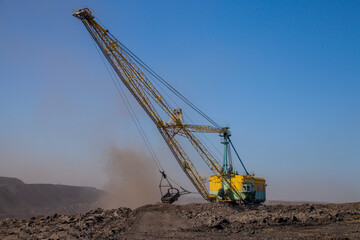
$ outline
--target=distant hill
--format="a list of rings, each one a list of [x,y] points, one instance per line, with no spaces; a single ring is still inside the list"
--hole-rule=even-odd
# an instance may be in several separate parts
[[[16,178],[0,177],[0,218],[23,218],[41,215],[50,215],[55,213],[62,214],[74,214],[88,211],[93,208],[97,207],[97,201],[105,192],[92,187],[83,187],[62,185],[46,184],[27,184]]]

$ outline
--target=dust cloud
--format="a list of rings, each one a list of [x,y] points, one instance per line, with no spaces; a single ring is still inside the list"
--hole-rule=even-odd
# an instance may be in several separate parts
[[[160,199],[159,186],[160,176],[150,156],[143,152],[132,148],[120,149],[112,145],[107,152],[106,172],[109,179],[103,188],[107,193],[101,201],[104,208],[109,208],[126,207],[135,208],[147,204],[158,202]]]

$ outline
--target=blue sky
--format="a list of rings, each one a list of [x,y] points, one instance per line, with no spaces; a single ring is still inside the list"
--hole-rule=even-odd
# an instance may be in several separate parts
[[[360,201],[360,187],[356,183],[360,181],[360,49],[360,3],[356,1],[63,1],[35,1],[0,1],[0,175],[18,177],[28,182],[47,182],[101,187],[107,180],[104,164],[108,147],[144,146],[131,119],[119,97],[89,35],[80,21],[71,16],[72,11],[84,7],[90,7],[96,16],[115,36],[177,89],[217,122],[231,127],[233,140],[249,170],[268,179],[268,195],[270,199],[328,201]],[[153,143],[164,163],[181,183],[188,184],[154,128],[140,108],[135,108],[149,136],[154,136]]]

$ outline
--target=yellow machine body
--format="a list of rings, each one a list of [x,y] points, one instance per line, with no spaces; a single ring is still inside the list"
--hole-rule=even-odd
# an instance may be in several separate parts
[[[255,177],[252,175],[245,175],[231,174],[229,175],[213,175],[209,177],[210,189],[209,188],[212,199],[219,199],[225,201],[242,201],[245,203],[260,203],[266,201],[266,182],[264,178]],[[228,181],[224,181],[225,178]],[[238,197],[241,196],[241,199]]]

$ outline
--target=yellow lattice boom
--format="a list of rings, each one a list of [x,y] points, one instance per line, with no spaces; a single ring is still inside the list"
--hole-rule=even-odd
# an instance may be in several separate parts
[[[203,198],[207,200],[212,199],[208,190],[204,182],[204,178],[196,169],[192,161],[175,138],[175,134],[187,138],[192,145],[214,174],[221,175],[221,168],[218,162],[194,134],[199,132],[206,133],[224,133],[225,129],[208,126],[184,124],[181,109],[174,109],[168,104],[160,93],[153,85],[139,67],[135,63],[119,43],[116,38],[112,35],[97,22],[89,9],[85,8],[73,13],[76,18],[80,19],[120,79],[154,123],[168,146],[181,167]],[[159,111],[166,114],[168,121],[162,118]],[[232,184],[228,183],[229,187]]]

